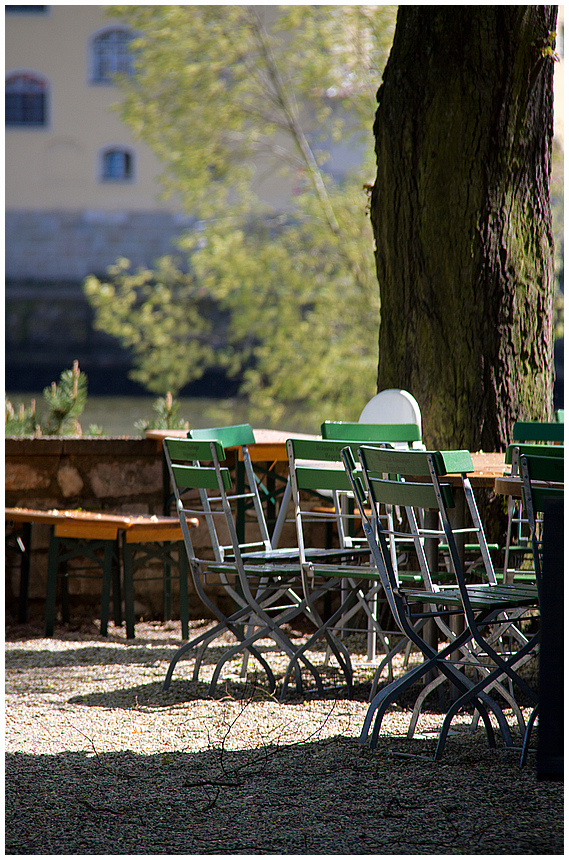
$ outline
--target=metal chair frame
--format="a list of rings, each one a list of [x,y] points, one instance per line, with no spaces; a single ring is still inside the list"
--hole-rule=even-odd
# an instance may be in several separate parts
[[[506,448],[506,464],[511,464],[511,476],[519,475],[518,454],[525,451],[543,456],[556,456],[555,449],[562,445],[564,440],[564,423],[557,421],[551,422],[531,422],[519,421],[514,423],[512,433],[513,443]],[[522,562],[532,556],[531,541],[527,519],[523,514],[520,500],[512,497],[508,501],[508,518],[504,556],[503,579],[504,583],[511,583],[516,581],[531,580],[533,571],[519,566]],[[515,561],[519,556],[520,562]]]

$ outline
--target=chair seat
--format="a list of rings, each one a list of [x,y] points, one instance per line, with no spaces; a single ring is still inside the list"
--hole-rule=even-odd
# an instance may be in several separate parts
[[[362,547],[340,548],[311,548],[306,551],[307,560],[326,559],[330,560],[339,559],[348,559],[354,557],[370,557],[369,546]],[[298,549],[294,549],[284,548],[280,549],[276,548],[267,552],[262,551],[258,551],[250,553],[242,553],[242,557],[245,562],[250,564],[265,563],[277,561],[297,561],[296,568],[299,569],[298,560],[299,556]]]
[[[267,565],[250,565],[243,568],[246,575],[252,578],[281,578],[285,576],[299,577],[299,566],[291,564],[276,565],[273,563],[267,563]],[[208,563],[205,569],[210,573],[235,573],[235,561],[217,562]]]
[[[479,543],[466,543],[464,546],[464,550],[467,552],[475,552],[479,551]],[[497,552],[499,549],[499,544],[495,543],[487,543],[488,549],[493,550]],[[447,544],[440,544],[438,548],[442,551],[448,551],[449,548]]]
[[[510,586],[485,584],[467,586],[470,602],[474,610],[487,610],[513,608],[521,606],[538,606],[537,588],[529,584],[514,587]],[[459,588],[443,588],[439,591],[432,592],[422,591],[415,591],[404,589],[403,593],[409,602],[432,603],[444,606],[462,606],[462,600]]]

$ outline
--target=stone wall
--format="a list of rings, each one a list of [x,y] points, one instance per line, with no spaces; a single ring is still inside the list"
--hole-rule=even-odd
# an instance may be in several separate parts
[[[45,509],[64,507],[139,513],[161,513],[163,490],[161,452],[157,442],[147,439],[94,437],[84,438],[47,437],[38,439],[24,438],[7,438],[5,444],[5,505]]]

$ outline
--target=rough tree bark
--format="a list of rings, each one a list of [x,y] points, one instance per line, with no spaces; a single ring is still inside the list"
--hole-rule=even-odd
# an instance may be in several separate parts
[[[510,440],[512,423],[519,419],[551,419],[553,383],[553,248],[549,187],[553,125],[553,84],[552,33],[556,27],[557,6],[400,6],[393,46],[378,94],[379,105],[374,128],[378,169],[370,200],[381,302],[378,390],[397,386],[413,392],[422,410],[426,445],[500,451]]]

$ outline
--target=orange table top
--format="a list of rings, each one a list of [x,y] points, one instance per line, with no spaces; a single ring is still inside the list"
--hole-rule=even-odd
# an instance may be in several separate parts
[[[182,540],[182,533],[179,521],[176,517],[170,517],[150,515],[133,515],[75,510],[66,510],[52,509],[45,511],[34,509],[5,507],[5,520],[12,522],[42,523],[54,525],[58,536],[79,537],[88,537],[115,540],[119,531],[125,531],[127,543],[136,542],[171,540]],[[198,519],[189,520],[189,525],[193,527],[198,526]]]
[[[493,488],[496,478],[502,476],[506,470],[505,457],[505,453],[489,452],[471,452],[474,467],[474,471],[468,475],[473,487],[482,487]]]

